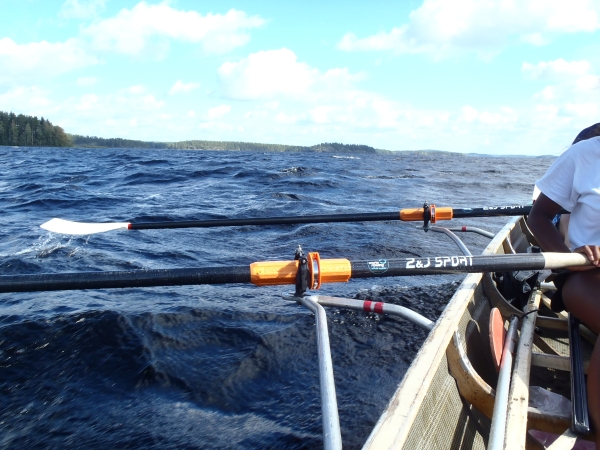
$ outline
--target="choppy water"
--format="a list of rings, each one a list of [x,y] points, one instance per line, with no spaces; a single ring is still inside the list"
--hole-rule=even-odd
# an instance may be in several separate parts
[[[290,288],[233,285],[12,294],[0,294],[0,447],[14,448],[321,448],[322,438],[314,316],[306,310],[279,297]],[[530,201],[533,181],[551,164],[551,158],[498,158],[467,156],[342,155],[242,152],[53,149],[0,147],[0,275],[21,274],[238,265],[266,259],[292,259],[297,244],[326,258],[363,259],[458,253],[453,244],[441,235],[417,230],[414,224],[392,222],[114,232],[73,238],[46,232],[38,226],[52,217],[83,221],[141,221],[393,211],[403,207],[417,207],[427,200],[440,206],[475,207],[525,203]],[[382,412],[423,339],[403,320],[330,309],[328,313],[344,448],[359,448]],[[351,281],[343,285],[326,285],[323,294],[354,297],[371,288],[385,296],[386,287],[406,286],[407,302],[426,307],[433,297],[415,286],[448,283],[461,277],[441,276]],[[461,220],[457,225],[476,225],[494,232],[500,229],[506,218]],[[474,253],[480,252],[489,240],[469,234],[463,238]],[[429,310],[431,320],[440,311]]]

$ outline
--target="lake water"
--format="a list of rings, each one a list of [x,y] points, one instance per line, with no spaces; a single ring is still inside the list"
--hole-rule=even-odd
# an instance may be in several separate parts
[[[280,298],[291,288],[224,285],[7,294],[0,294],[0,447],[5,448],[322,448],[321,417],[314,316],[303,307]],[[424,201],[456,208],[529,203],[534,181],[542,175],[554,158],[456,156],[452,155],[344,155],[340,154],[29,148],[0,148],[0,275],[243,265],[267,259],[292,259],[297,244],[326,258],[365,259],[458,254],[455,245],[441,234],[418,230],[415,223],[388,222],[134,231],[122,231],[75,237],[46,232],[38,226],[52,217],[81,221],[152,221],[396,211],[401,208],[420,207]],[[400,319],[329,309],[328,316],[344,448],[361,448],[426,335]],[[359,280],[323,286],[322,294],[351,297],[378,294],[390,301],[389,290],[405,287],[406,301],[435,320],[440,307],[428,307],[438,298],[451,296],[450,283],[462,279],[451,275]],[[496,232],[507,218],[486,218],[455,221],[452,225],[472,225]],[[475,254],[482,251],[489,239],[468,233],[463,239]]]

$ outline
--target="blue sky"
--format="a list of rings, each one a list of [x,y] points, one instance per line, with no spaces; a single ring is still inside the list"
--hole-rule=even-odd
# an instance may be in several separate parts
[[[451,151],[503,154],[560,154],[582,128],[600,121],[600,0],[452,0],[345,2],[216,1],[22,0],[0,0],[0,110],[46,117],[70,133],[158,141],[200,139],[312,145],[324,142],[363,144],[390,150],[437,149]]]

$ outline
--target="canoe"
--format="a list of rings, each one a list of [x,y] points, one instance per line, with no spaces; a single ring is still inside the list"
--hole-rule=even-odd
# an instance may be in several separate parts
[[[547,292],[533,288],[526,307],[527,314],[511,305],[500,292],[492,274],[471,273],[466,276],[436,323],[364,445],[363,449],[488,449],[498,378],[492,355],[489,333],[490,310],[497,307],[506,323],[513,314],[520,318],[520,332],[516,349],[505,421],[503,449],[542,448],[560,436],[558,443],[570,439],[571,444],[559,448],[571,448],[575,438],[569,429],[572,425],[568,325],[566,313],[556,314],[550,310]],[[492,240],[483,253],[489,255],[525,252],[535,241],[523,218],[517,217],[509,222]],[[581,325],[584,359],[589,357],[596,336]],[[582,439],[593,439],[589,434]]]

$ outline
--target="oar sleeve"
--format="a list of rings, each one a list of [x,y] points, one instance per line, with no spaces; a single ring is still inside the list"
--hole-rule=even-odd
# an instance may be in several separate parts
[[[430,208],[431,222],[435,223],[440,220],[451,220],[453,217],[453,209],[449,207],[436,207],[435,205],[431,205]],[[425,208],[414,208],[412,209],[402,209],[400,212],[400,220],[405,221],[423,221],[425,217]]]

